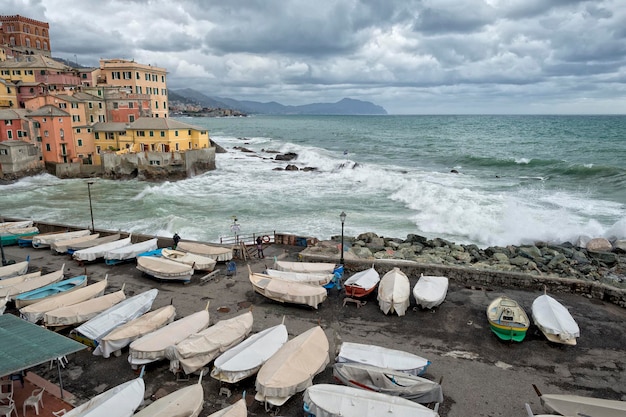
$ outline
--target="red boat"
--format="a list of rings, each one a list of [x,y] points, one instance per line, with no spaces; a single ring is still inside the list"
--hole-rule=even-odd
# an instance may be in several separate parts
[[[353,275],[344,282],[345,294],[347,297],[356,298],[362,298],[372,293],[380,281],[380,274],[372,267],[368,269],[357,273]]]

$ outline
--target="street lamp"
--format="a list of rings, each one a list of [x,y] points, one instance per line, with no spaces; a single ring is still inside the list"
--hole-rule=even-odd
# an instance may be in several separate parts
[[[341,246],[340,261],[340,265],[344,265],[344,224],[347,216],[345,212],[343,210],[339,216],[341,221]]]
[[[87,182],[88,190],[89,202],[91,218],[92,229],[92,233],[95,232],[94,222],[92,205],[92,201],[91,197],[90,186],[94,184],[94,182],[93,181],[89,181]]]

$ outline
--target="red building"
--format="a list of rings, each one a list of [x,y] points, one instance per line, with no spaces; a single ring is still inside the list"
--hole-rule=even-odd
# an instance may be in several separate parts
[[[0,15],[0,43],[9,47],[15,54],[40,54],[50,56],[51,50],[49,32],[49,24],[45,22],[35,20],[23,17],[19,15]]]

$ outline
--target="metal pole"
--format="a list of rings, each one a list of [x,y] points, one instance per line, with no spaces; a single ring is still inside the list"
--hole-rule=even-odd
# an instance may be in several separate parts
[[[89,201],[91,218],[92,229],[92,233],[95,232],[94,222],[93,213],[91,196],[90,187],[93,183],[94,182],[91,181],[87,182],[88,188]]]
[[[344,265],[344,224],[346,216],[345,212],[341,211],[343,212],[340,214],[341,226],[342,226],[341,231],[341,246],[340,251],[341,249],[340,258],[340,265]]]

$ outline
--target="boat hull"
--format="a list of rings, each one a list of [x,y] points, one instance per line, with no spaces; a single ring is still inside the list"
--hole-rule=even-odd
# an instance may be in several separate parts
[[[40,288],[18,295],[15,299],[15,304],[16,308],[20,309],[35,303],[50,299],[79,289],[86,286],[87,282],[87,276],[85,275],[75,277],[50,284]]]
[[[521,306],[515,301],[507,297],[503,296],[497,298],[491,302],[487,309],[487,316],[491,330],[500,339],[506,341],[512,341],[519,342],[523,341],[525,337],[530,324],[529,318]]]

